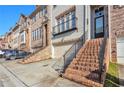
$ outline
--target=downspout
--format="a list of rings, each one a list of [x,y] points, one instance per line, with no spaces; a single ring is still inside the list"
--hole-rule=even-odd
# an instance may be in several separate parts
[[[108,9],[108,25],[109,37],[108,35],[109,41],[109,47],[110,51],[109,49],[110,57],[110,61],[112,61],[111,50],[111,16],[110,12],[111,14],[110,9],[111,6],[109,4]]]
[[[83,35],[84,39],[83,37],[84,41],[84,44],[86,39],[85,37],[85,33],[86,27],[85,29],[86,23],[86,19],[85,21],[86,17],[85,18],[86,14],[85,10],[86,11],[85,9],[87,8],[85,8],[86,6],[85,4],[84,7],[84,13],[83,11],[84,15],[83,25],[84,23],[83,27],[84,25],[84,31]]]

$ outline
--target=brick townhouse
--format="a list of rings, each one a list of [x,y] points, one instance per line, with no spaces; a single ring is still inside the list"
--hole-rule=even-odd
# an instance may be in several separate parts
[[[59,69],[63,71],[63,77],[88,86],[103,86],[103,83],[105,79],[105,73],[108,69],[109,61],[121,63],[123,63],[124,56],[124,35],[123,37],[124,32],[123,29],[124,29],[123,25],[124,7],[122,6],[115,5],[111,6],[103,5],[52,5],[54,6],[48,5],[37,5],[35,10],[28,16],[21,15],[19,23],[13,29],[12,33],[16,33],[12,37],[14,41],[13,42],[15,41],[18,36],[18,27],[22,27],[22,30],[19,31],[20,39],[22,41],[19,41],[20,49],[22,49],[26,46],[25,50],[29,49],[32,53],[29,57],[25,58],[21,63],[26,63],[35,62],[46,59],[51,58],[59,59],[62,60],[57,63],[62,65]],[[15,43],[17,43],[18,42],[14,43],[13,48],[15,48],[19,46]],[[28,25],[27,27],[26,25],[27,23]],[[24,27],[21,26],[25,25]]]
[[[46,59],[51,58],[52,54],[51,39],[51,6],[45,5],[37,5],[35,10],[29,15],[30,21],[30,45],[31,49],[30,50],[33,54],[29,57],[23,60],[22,63],[26,63],[35,62]]]
[[[71,6],[65,5],[67,6],[59,5],[60,6],[54,5],[52,9],[52,28],[53,26],[52,34],[53,36],[52,37],[53,53],[53,57],[56,58],[61,58],[65,53],[75,42],[79,41],[83,42],[80,40],[82,36],[84,33],[83,34],[84,26],[84,16],[83,18],[84,14],[83,12],[84,10],[84,6],[80,6],[76,5],[78,6],[70,5]]]
[[[0,50],[5,48],[4,36],[0,36]]]
[[[30,22],[28,17],[22,14],[21,13],[18,23],[20,32],[19,33],[19,50],[29,51],[28,52],[30,51],[30,25],[29,27]]]
[[[7,40],[8,44],[9,47],[7,48],[12,49],[23,50],[25,51],[32,52],[32,53],[29,57],[24,60],[23,59],[23,63],[26,63],[38,61],[45,59],[51,58],[52,54],[51,35],[51,6],[45,5],[36,5],[36,7],[35,9],[30,15],[26,16],[22,14],[21,14],[19,19],[16,23],[10,30],[6,35]]]
[[[20,36],[19,31],[20,33],[19,29],[19,25],[18,24],[14,24],[16,25],[12,28],[12,43],[11,41],[12,45],[12,49],[19,49],[19,34]]]
[[[98,5],[94,6],[76,5],[72,6],[62,5],[54,5],[52,9],[52,28],[53,26],[52,34],[52,38],[53,52],[52,56],[55,58],[60,58],[64,61],[60,61],[64,63],[64,73],[63,77],[86,85],[89,86],[102,86],[102,82],[104,81],[104,72],[102,72],[102,70],[103,66],[107,67],[109,58],[106,57],[110,56],[108,54],[108,40],[109,34],[108,36],[109,31],[108,26],[108,6]]]
[[[7,34],[6,32],[6,37],[7,41],[8,49],[12,49],[12,32],[10,30]]]
[[[123,32],[124,27],[123,26],[124,6],[115,5],[111,6],[103,5],[93,5],[88,6],[80,6],[81,9],[77,8],[78,6],[73,6],[76,7],[76,14],[77,10],[78,12],[76,15],[76,19],[75,23],[77,22],[76,26],[76,30],[70,29],[72,30],[67,30],[69,24],[68,17],[68,11],[75,10],[72,8],[66,8],[70,6],[54,6],[53,15],[53,25],[58,24],[54,27],[53,38],[52,38],[54,49],[54,57],[58,57],[60,54],[62,58],[63,56],[64,58],[64,62],[68,62],[69,57],[68,56],[69,52],[74,53],[69,50],[76,51],[71,49],[73,45],[69,47],[69,45],[66,41],[70,39],[70,43],[76,37],[78,37],[77,33],[81,31],[85,34],[83,40],[85,41],[82,47],[81,47],[72,61],[69,60],[70,61],[69,65],[66,69],[64,75],[64,77],[74,81],[79,82],[88,86],[102,86],[102,82],[104,82],[104,74],[106,73],[102,72],[103,67],[105,72],[106,71],[108,67],[109,63],[109,58],[111,60],[110,61],[120,63],[118,64],[123,64],[124,54],[124,48],[123,50],[124,44],[124,30]],[[79,21],[84,22],[79,24],[84,29],[79,30],[78,23],[81,22]],[[81,13],[82,17],[81,21],[79,16],[80,14]],[[65,53],[66,57],[62,55]],[[55,27],[56,28],[58,29],[56,31]],[[67,37],[71,37],[72,38],[67,38]],[[68,48],[67,50],[67,46],[68,44]],[[69,23],[72,24],[73,22]],[[83,11],[81,12],[79,12],[79,11]],[[74,35],[74,36],[71,35],[75,34]],[[57,12],[60,11],[62,12]],[[55,54],[58,53],[57,55]]]

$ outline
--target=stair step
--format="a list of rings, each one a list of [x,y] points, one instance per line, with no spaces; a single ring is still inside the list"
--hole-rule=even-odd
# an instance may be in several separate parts
[[[103,85],[98,82],[90,80],[87,78],[79,76],[77,76],[73,74],[65,74],[64,77],[68,79],[69,79],[82,84],[90,87],[102,87]]]
[[[77,82],[88,86],[103,86],[103,85],[99,83],[99,77],[100,79],[99,75],[100,77],[99,72],[99,57],[100,45],[102,44],[102,40],[104,39],[95,39],[87,41],[84,45],[79,51],[76,55],[76,59],[75,57],[65,71],[64,75],[62,75],[66,78]]]

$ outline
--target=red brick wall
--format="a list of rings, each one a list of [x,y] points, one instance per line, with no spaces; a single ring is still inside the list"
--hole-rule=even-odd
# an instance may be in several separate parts
[[[111,46],[112,52],[111,50],[112,57],[112,61],[115,62],[117,61],[117,55],[116,42],[116,38],[122,36],[124,36],[124,7],[123,6],[119,7],[121,6],[118,6],[114,8],[114,6],[111,6],[110,9],[110,14],[111,28]]]

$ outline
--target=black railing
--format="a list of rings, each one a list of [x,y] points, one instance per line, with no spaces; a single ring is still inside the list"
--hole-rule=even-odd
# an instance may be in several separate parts
[[[83,42],[83,37],[81,37],[79,41],[75,42],[70,48],[63,56],[64,62],[63,69],[63,73],[65,70],[72,61],[75,57],[76,59],[76,55],[79,50],[83,45],[84,41]]]
[[[59,24],[53,27],[53,34],[54,36],[59,34],[63,33],[77,29],[76,28],[76,22],[77,18],[75,17],[69,20]]]

